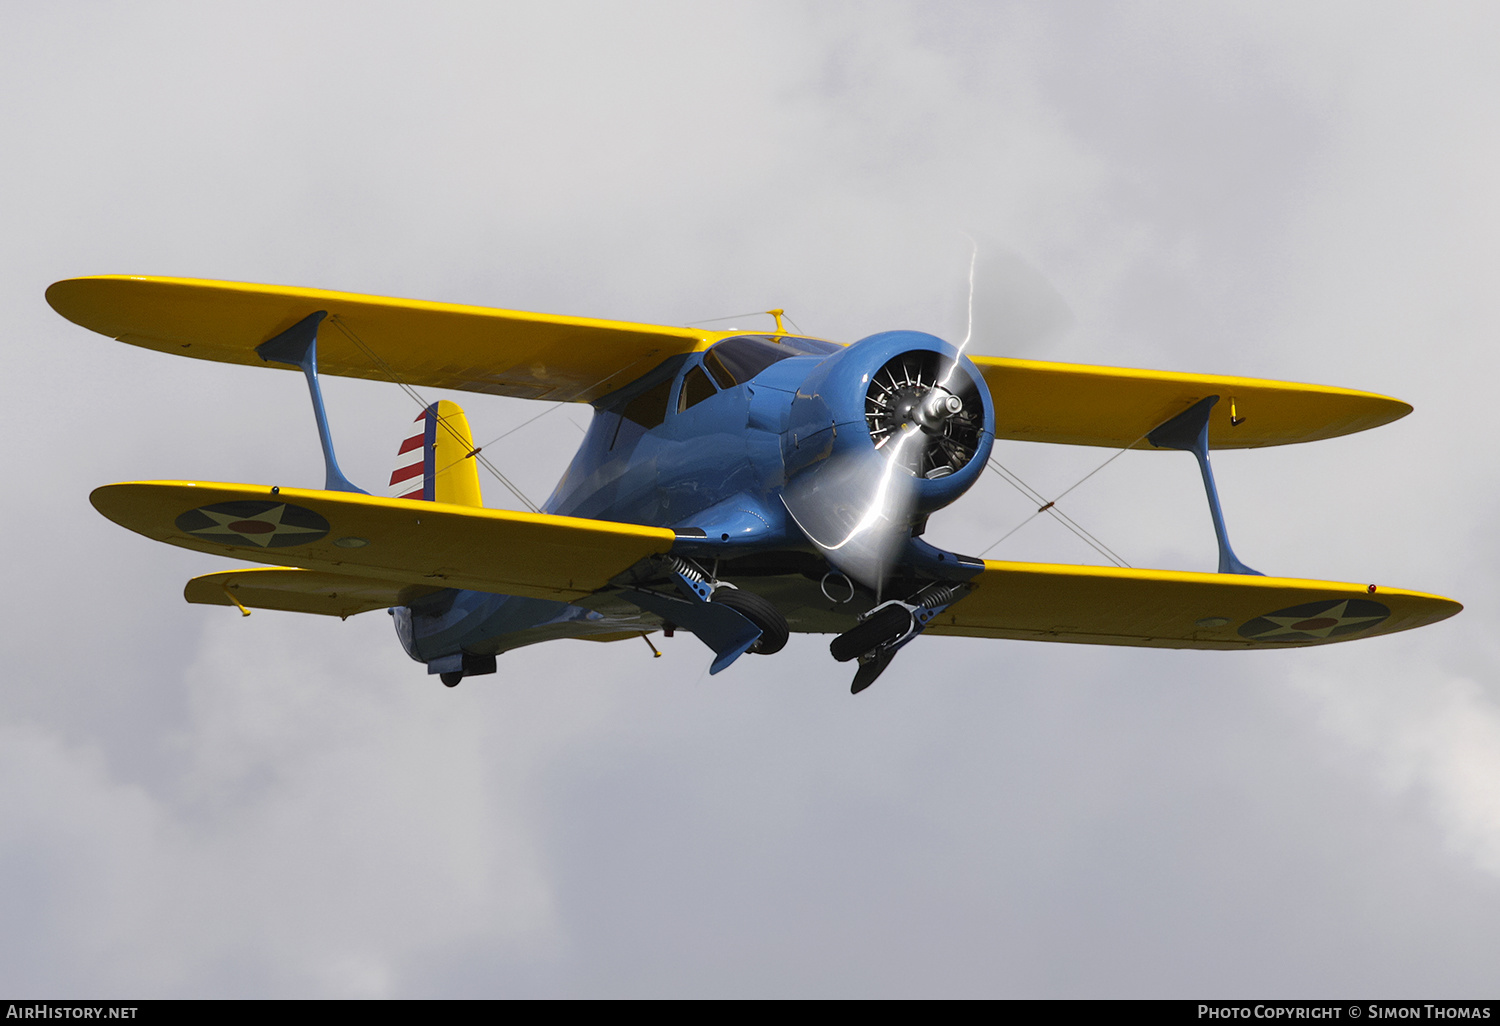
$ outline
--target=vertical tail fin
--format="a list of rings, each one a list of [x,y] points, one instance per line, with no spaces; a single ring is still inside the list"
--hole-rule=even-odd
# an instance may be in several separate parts
[[[391,476],[389,493],[392,497],[480,506],[482,502],[475,449],[465,414],[457,404],[447,400],[440,400],[421,412],[414,421],[422,427],[402,442],[398,451],[397,468]]]

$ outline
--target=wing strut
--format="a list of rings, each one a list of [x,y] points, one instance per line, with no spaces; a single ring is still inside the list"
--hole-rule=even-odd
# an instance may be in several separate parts
[[[309,315],[278,335],[256,347],[256,351],[263,361],[291,364],[300,368],[306,376],[313,406],[325,462],[325,490],[370,494],[349,481],[337,464],[318,376],[316,347],[318,326],[327,316],[327,311],[319,310]]]
[[[1263,576],[1261,572],[1251,569],[1239,560],[1230,545],[1208,455],[1209,437],[1209,414],[1221,397],[1210,395],[1200,400],[1186,410],[1170,419],[1148,433],[1147,438],[1154,447],[1191,451],[1199,463],[1216,535],[1219,551],[1218,572]]]

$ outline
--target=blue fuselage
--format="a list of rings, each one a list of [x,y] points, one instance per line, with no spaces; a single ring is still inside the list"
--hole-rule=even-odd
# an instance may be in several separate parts
[[[579,450],[541,511],[545,513],[673,528],[680,534],[678,552],[711,560],[778,551],[815,553],[780,497],[789,478],[844,446],[874,450],[866,426],[866,392],[871,376],[895,354],[919,348],[960,362],[968,378],[983,388],[979,374],[944,341],[918,332],[887,332],[846,347],[810,339],[761,336],[734,336],[703,352],[671,358],[637,380],[596,402],[593,419]],[[493,653],[543,640],[648,630],[658,624],[634,611],[625,616],[553,601],[449,590],[397,611],[398,632],[411,657],[430,664],[459,652]],[[952,501],[968,487],[984,462],[982,458],[953,474],[922,481],[922,514]],[[985,394],[982,442],[985,453],[993,436],[993,418]]]

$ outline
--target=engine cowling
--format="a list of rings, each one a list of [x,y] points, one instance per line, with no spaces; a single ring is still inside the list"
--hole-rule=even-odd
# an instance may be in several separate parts
[[[782,496],[795,521],[832,564],[876,589],[917,519],[956,500],[979,478],[994,441],[994,416],[989,392],[976,367],[948,343],[932,335],[908,330],[873,335],[822,361],[796,391],[781,443],[787,482]]]

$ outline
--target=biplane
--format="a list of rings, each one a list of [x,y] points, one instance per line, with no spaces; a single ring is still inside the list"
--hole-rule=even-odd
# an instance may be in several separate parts
[[[1374,428],[1410,413],[1410,405],[1378,394],[1297,383],[972,356],[923,331],[886,331],[847,345],[785,331],[779,310],[772,331],[708,331],[271,286],[153,277],[103,276],[62,280],[46,290],[49,304],[68,320],[126,343],[186,357],[302,371],[308,386],[326,469],[323,489],[162,479],[106,485],[90,495],[100,513],[141,535],[187,548],[273,566],[215,572],[187,582],[187,602],[343,616],[388,609],[404,651],[447,685],[496,671],[496,656],[523,645],[563,638],[608,642],[688,631],[711,650],[714,674],[746,654],[774,655],[794,632],[829,634],[833,659],[856,664],[851,691],[863,691],[919,635],[943,635],[1197,649],[1269,649],[1332,643],[1416,628],[1454,615],[1462,606],[1444,597],[1382,586],[1264,576],[1243,564],[1230,546],[1210,464],[1209,451],[1307,442]],[[928,517],[963,496],[986,467],[995,439],[1191,452],[1200,468],[1220,555],[1216,573],[983,560],[942,549],[923,539]],[[478,465],[486,462],[461,409],[448,399],[423,405],[400,447],[387,495],[370,494],[346,479],[336,457],[319,382],[323,373],[491,395],[589,404],[593,417],[577,453],[542,507],[514,510],[483,507]]]

